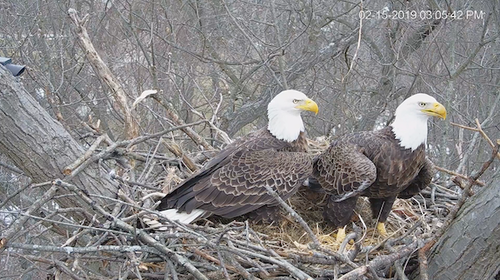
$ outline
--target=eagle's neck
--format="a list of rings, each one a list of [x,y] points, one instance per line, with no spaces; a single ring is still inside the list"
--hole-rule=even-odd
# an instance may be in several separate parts
[[[295,141],[299,137],[300,133],[304,131],[304,125],[299,110],[295,111],[275,110],[269,109],[268,112],[269,123],[268,124],[268,129],[272,135],[278,139],[283,140],[289,142]]]
[[[419,146],[426,143],[427,137],[427,117],[418,115],[414,115],[410,116],[406,115],[397,115],[394,121],[391,126],[394,134],[396,138],[400,141],[400,146],[406,149],[416,150]]]

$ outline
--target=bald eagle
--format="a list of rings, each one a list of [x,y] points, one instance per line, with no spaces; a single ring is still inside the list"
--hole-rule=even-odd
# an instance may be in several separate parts
[[[272,99],[267,108],[268,126],[230,144],[221,151],[202,168],[183,182],[172,192],[166,195],[162,200],[158,208],[165,217],[184,223],[189,223],[201,216],[207,216],[213,214],[226,218],[232,218],[252,212],[256,219],[274,219],[273,213],[278,209],[278,202],[268,192],[264,186],[271,186],[284,199],[291,197],[312,172],[312,157],[307,154],[307,141],[304,134],[304,126],[301,116],[301,112],[306,111],[318,112],[318,105],[301,92],[294,90],[285,90]]]
[[[377,131],[362,132],[345,135],[333,141],[325,151],[314,159],[313,166],[313,177],[309,183],[310,188],[321,187],[328,195],[323,214],[325,220],[339,229],[336,240],[340,241],[345,238],[345,227],[349,222],[353,214],[359,196],[369,197],[373,218],[378,218],[377,228],[380,234],[386,235],[385,223],[396,198],[410,198],[430,184],[433,176],[433,164],[426,158],[425,149],[427,134],[427,122],[430,117],[446,118],[446,109],[434,98],[426,94],[420,93],[409,97],[397,107],[393,124]]]

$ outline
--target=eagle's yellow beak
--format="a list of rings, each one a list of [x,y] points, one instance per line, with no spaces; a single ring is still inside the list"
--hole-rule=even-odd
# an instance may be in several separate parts
[[[443,105],[438,102],[436,102],[428,105],[426,108],[422,109],[423,112],[429,115],[442,118],[442,119],[446,119],[447,113],[446,109]]]
[[[317,114],[319,110],[318,105],[313,100],[309,99],[304,99],[306,100],[301,100],[296,107],[296,108],[308,111],[311,111]]]

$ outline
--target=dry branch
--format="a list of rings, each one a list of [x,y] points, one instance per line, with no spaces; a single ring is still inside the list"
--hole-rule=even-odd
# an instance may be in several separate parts
[[[470,178],[465,175],[452,171],[442,167],[436,166],[433,167],[436,169],[436,170],[450,174],[450,175],[458,177],[462,179],[469,180],[469,179]],[[482,181],[474,181],[474,184],[477,185],[481,186],[485,186],[485,183]]]
[[[194,162],[193,162],[189,156],[184,153],[180,146],[173,142],[169,141],[163,140],[163,142],[166,146],[168,150],[178,157],[181,158],[182,162],[189,168],[189,170],[193,172],[197,170],[198,168]]]
[[[0,243],[0,254],[5,250],[5,247],[11,240],[21,229],[30,218],[30,214],[36,211],[55,196],[58,189],[57,185],[52,185],[52,187],[41,197],[27,209],[24,216],[20,218],[14,223],[6,230],[2,233]],[[52,183],[44,183],[40,185],[48,185]]]
[[[475,120],[477,127],[475,128],[451,122],[451,124],[460,128],[461,128],[477,132],[479,132],[482,136],[492,148],[495,148],[495,144],[494,143],[483,130],[482,131],[481,125],[478,120],[479,119],[475,119]],[[499,160],[500,158],[500,153],[497,152],[496,156]]]
[[[48,264],[53,265],[58,269],[60,270],[69,276],[73,279],[78,280],[85,280],[89,278],[87,278],[81,277],[74,273],[64,262],[57,260],[42,258],[38,256],[30,255],[22,255],[19,257],[21,257],[30,261],[39,262]]]
[[[109,144],[112,142],[110,138],[105,134],[98,137],[85,153],[74,162],[68,166],[64,168],[63,173],[65,175],[70,175],[73,171],[75,169],[79,166],[83,164],[86,160],[88,160],[103,141],[104,141]]]
[[[164,107],[170,120],[177,126],[182,126],[181,130],[189,137],[198,145],[202,146],[206,150],[212,150],[214,149],[208,142],[192,129],[188,126],[184,127],[185,123],[175,112],[173,105],[169,102],[163,100],[154,95],[152,98]]]
[[[203,280],[208,280],[205,276],[184,257],[176,253],[157,241],[157,240],[148,234],[144,231],[136,228],[111,215],[105,209],[98,205],[86,194],[73,185],[60,180],[56,180],[54,185],[62,186],[75,193],[81,198],[90,206],[100,214],[113,222],[113,224],[119,228],[135,235],[142,241],[156,249],[163,254],[164,254],[173,261],[184,267],[194,276],[198,279]]]
[[[106,135],[101,135],[81,157],[71,164],[64,169],[65,174],[69,176],[66,178],[71,178],[75,176],[86,168],[92,163],[110,156],[112,154],[120,147],[126,147],[127,150],[131,150],[136,145],[151,139],[160,137],[165,134],[169,133],[176,130],[179,130],[205,122],[206,121],[198,121],[190,124],[186,124],[168,129],[151,135],[141,136],[128,140],[114,142]],[[93,151],[97,150],[98,145],[103,142],[108,143],[108,147],[96,154],[92,154]],[[197,166],[192,162],[191,160],[192,166]]]
[[[269,194],[274,197],[283,208],[285,208],[292,217],[299,222],[299,223],[304,229],[308,235],[312,242],[313,248],[318,248],[319,246],[319,242],[316,236],[312,231],[305,221],[303,220],[301,216],[296,213],[270,186],[264,185]]]
[[[106,83],[113,94],[114,99],[121,109],[125,119],[125,131],[128,140],[137,137],[139,132],[137,118],[133,115],[128,103],[127,95],[115,76],[104,62],[94,47],[86,28],[86,24],[88,19],[88,15],[84,16],[84,18],[80,19],[75,9],[69,8],[68,13],[76,27],[76,31],[82,47],[94,70],[101,79]]]

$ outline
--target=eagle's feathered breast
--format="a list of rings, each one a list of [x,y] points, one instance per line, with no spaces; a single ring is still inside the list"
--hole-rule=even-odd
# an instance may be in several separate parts
[[[425,163],[425,148],[423,143],[416,150],[406,149],[400,146],[399,141],[395,137],[390,126],[372,133],[372,137],[366,137],[363,139],[358,139],[357,143],[361,148],[365,147],[364,142],[371,141],[367,149],[364,149],[364,154],[375,164],[377,177],[370,187],[363,191],[361,195],[374,198],[383,198],[397,195],[409,185],[419,173]]]

